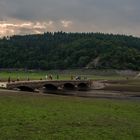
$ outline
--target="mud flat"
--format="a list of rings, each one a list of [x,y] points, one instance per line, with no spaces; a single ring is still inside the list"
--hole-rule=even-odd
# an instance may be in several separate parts
[[[100,98],[117,99],[133,99],[140,100],[140,92],[127,92],[111,91],[97,90],[81,91],[48,91],[42,92],[44,91],[39,92],[35,93],[37,92],[25,92],[21,91],[11,90],[0,89],[0,95],[3,95],[4,94],[12,96],[12,95],[17,94],[21,95],[23,94],[27,95],[28,93],[28,95],[39,96],[52,96],[50,95],[57,96],[72,96],[76,97],[93,98]]]

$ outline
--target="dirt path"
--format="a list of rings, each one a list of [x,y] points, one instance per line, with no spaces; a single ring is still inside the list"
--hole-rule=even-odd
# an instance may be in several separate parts
[[[92,89],[102,89],[106,87],[107,85],[107,84],[103,82],[105,81],[92,81],[92,86],[91,84]]]

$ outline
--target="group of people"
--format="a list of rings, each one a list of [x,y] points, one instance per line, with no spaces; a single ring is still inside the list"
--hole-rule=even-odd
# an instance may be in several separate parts
[[[52,80],[53,78],[53,76],[51,75],[47,75],[45,76],[46,80]]]
[[[71,80],[81,80],[82,79],[87,80],[87,77],[85,76],[83,77],[79,76],[75,76],[71,75]],[[45,78],[47,80],[53,80],[53,76],[51,75],[46,75]],[[57,73],[56,78],[58,81],[59,79],[59,75]]]
[[[71,75],[71,80],[81,80],[82,79],[87,80],[87,77],[85,75],[83,78],[80,76],[75,76]],[[50,74],[51,75],[46,75],[45,78],[47,80],[53,80],[53,76]],[[10,84],[11,79],[12,78],[8,77],[8,81]],[[56,76],[57,81],[58,79],[59,81],[59,77],[60,78],[58,74]],[[20,79],[21,78],[17,77],[17,81],[20,81]],[[27,81],[30,81],[29,77],[27,77]],[[43,78],[39,79],[42,80],[42,79]]]
[[[81,76],[72,76],[71,74],[71,80],[81,80],[82,78]],[[86,80],[87,80],[87,77],[85,76],[84,75],[83,79]]]
[[[19,78],[21,77],[17,77],[17,79],[15,80],[11,80],[11,77],[9,75],[8,79],[8,83],[18,81],[22,80]],[[30,79],[31,78],[27,77],[27,81],[30,81]]]
[[[51,75],[46,75],[45,78],[47,80],[53,80],[53,76]],[[58,80],[59,79],[59,75],[56,75],[56,79]]]

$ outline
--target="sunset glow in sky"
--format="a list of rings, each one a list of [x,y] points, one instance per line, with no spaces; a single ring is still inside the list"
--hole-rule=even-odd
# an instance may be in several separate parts
[[[140,36],[140,0],[0,0],[0,36],[8,36],[16,34],[22,34],[20,35],[29,34],[38,34],[49,31],[53,32],[55,31],[76,32],[97,32],[127,34],[129,35]]]

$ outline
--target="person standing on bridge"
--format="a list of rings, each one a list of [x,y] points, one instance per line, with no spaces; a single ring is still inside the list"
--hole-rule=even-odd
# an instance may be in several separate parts
[[[74,78],[72,74],[71,76],[71,80],[75,79]]]
[[[50,80],[54,79],[53,78],[52,74],[51,76],[50,74]]]
[[[19,81],[19,77],[17,77],[17,81]]]
[[[87,78],[88,77],[84,76],[84,80],[87,80]]]
[[[77,76],[76,75],[75,80],[81,80],[81,76]]]
[[[29,75],[27,78],[27,81],[30,81]]]
[[[58,79],[56,80],[59,80],[59,76],[58,73],[56,78]]]
[[[48,75],[46,73],[45,79],[47,80],[48,79]]]
[[[10,83],[11,79],[9,75],[8,79],[8,83]]]
[[[49,75],[48,78],[50,80],[52,80],[52,75]]]

